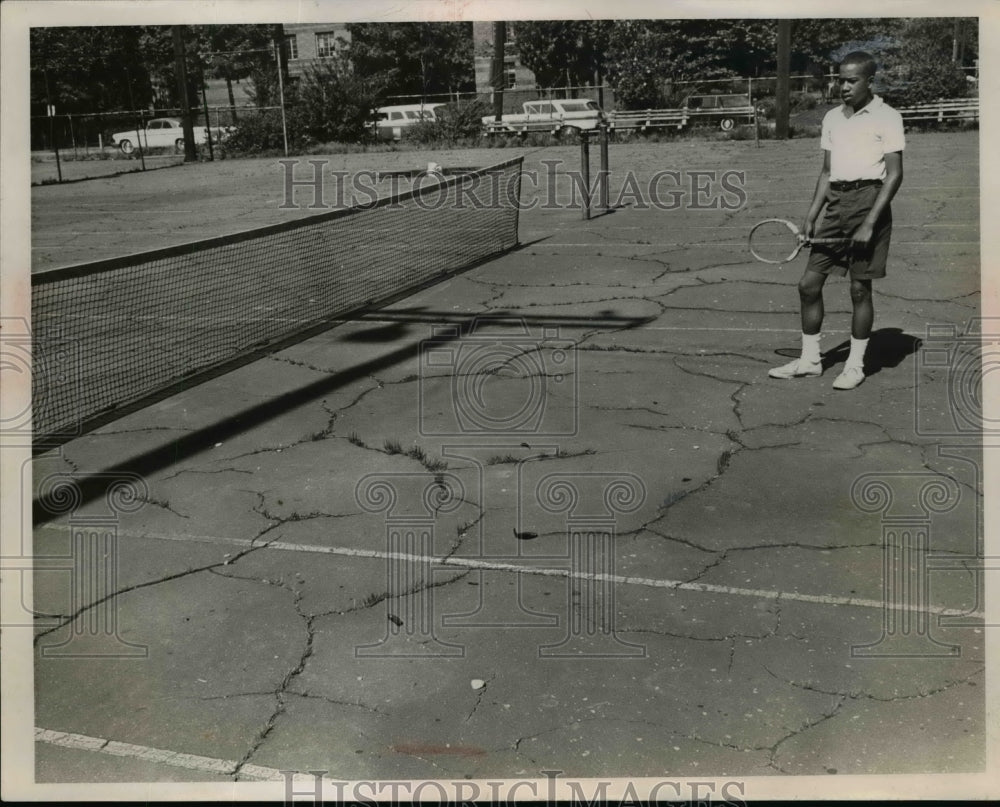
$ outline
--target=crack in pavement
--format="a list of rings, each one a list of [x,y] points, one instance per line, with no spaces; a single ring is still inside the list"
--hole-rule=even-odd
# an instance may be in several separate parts
[[[735,640],[740,638],[748,640],[762,640],[776,636],[781,620],[776,618],[774,627],[766,632],[757,634],[751,634],[734,631],[721,636],[699,636],[652,628],[618,628],[614,631],[618,634],[648,634],[666,637],[699,642],[730,642],[731,648],[729,659],[729,671],[731,671],[732,664],[735,653]],[[767,611],[769,613],[777,615],[774,611]]]
[[[235,473],[253,476],[253,471],[242,469],[225,467],[214,470],[205,470],[197,468],[190,468],[182,469],[166,476],[160,477],[159,481],[168,481],[176,478],[184,474],[195,474],[210,475],[228,473]]]
[[[982,667],[963,678],[950,680],[939,686],[928,690],[906,695],[880,696],[861,690],[842,691],[838,690],[826,690],[814,685],[785,678],[772,671],[767,665],[763,665],[763,669],[775,679],[793,687],[807,691],[854,700],[866,699],[881,702],[891,702],[923,699],[936,695],[962,685],[973,685],[971,680],[985,673],[986,668]]]
[[[879,296],[911,302],[948,303],[956,303],[956,301],[981,294],[980,290],[973,291],[965,294],[950,297],[934,298],[915,298],[892,294],[882,291],[875,290]]]
[[[518,737],[510,744],[493,749],[493,751],[520,751],[521,744],[528,740],[533,740],[548,734],[574,729],[582,724],[594,722],[611,723],[622,723],[628,725],[649,727],[666,731],[672,740],[681,739],[715,747],[721,747],[744,752],[776,752],[777,747],[783,742],[799,733],[819,724],[833,715],[824,714],[814,722],[809,723],[785,736],[771,746],[745,746],[727,741],[732,738],[727,734],[723,739],[713,740],[697,735],[678,731],[668,725],[654,721],[608,716],[576,719],[564,724],[546,729],[536,733]],[[772,753],[770,759],[774,759]]]
[[[58,624],[36,634],[32,643],[37,646],[42,638],[61,629],[92,609],[111,601],[122,595],[203,572],[229,565],[251,553],[266,548],[267,542],[257,546],[252,545],[272,528],[269,527],[251,539],[251,545],[245,549],[237,552],[235,556],[227,556],[225,560],[167,575],[157,579],[123,587],[107,594],[90,603],[83,605]]]
[[[382,717],[390,716],[386,712],[377,708],[360,702],[340,700],[313,693],[289,690],[284,693],[288,696],[309,699],[321,700],[334,705],[358,708]],[[205,701],[224,700],[235,698],[272,696],[276,693],[273,689],[257,691],[198,696],[197,699]],[[238,579],[253,580],[253,578],[242,577]]]
[[[791,739],[798,736],[835,717],[841,710],[846,700],[843,696],[835,704],[832,710],[821,714],[817,719],[807,722],[783,737],[771,746],[753,750],[765,750],[769,752],[769,757],[767,765],[784,774],[789,774],[777,764],[776,759],[781,745]]]
[[[562,283],[542,283],[536,284],[521,282],[502,283],[498,281],[491,281],[475,278],[469,278],[470,281],[497,288],[511,289],[515,288],[536,289],[545,288],[564,289],[574,287],[583,287],[622,288],[637,290],[647,286],[645,284],[612,283],[604,282],[570,281]]]
[[[136,500],[141,502],[146,505],[151,505],[167,511],[181,518],[190,519],[189,515],[180,512],[174,509],[168,501],[163,500],[149,496],[147,497],[138,497],[137,495]]]
[[[387,592],[373,593],[360,604],[344,610],[338,610],[334,609],[314,614],[314,618],[333,616],[344,616],[370,609],[388,600],[397,600],[417,594],[430,589],[451,585],[468,576],[478,570],[470,568],[446,579],[435,581],[429,581],[417,582],[408,589],[397,593]]]
[[[292,682],[301,674],[313,652],[315,633],[314,622],[317,616],[304,613],[301,608],[302,590],[287,585],[282,581],[274,582],[270,580],[255,578],[242,578],[277,586],[293,594],[293,605],[297,614],[303,621],[306,634],[305,642],[297,664],[285,674],[273,694],[275,698],[275,707],[265,724],[244,756],[237,763],[231,775],[238,775],[242,769],[259,750],[273,730],[277,722],[287,709],[286,693]]]
[[[482,700],[490,683],[496,678],[496,673],[489,678],[485,680],[477,692],[477,698],[471,709],[465,719],[465,722],[469,722],[476,712],[482,702]]]
[[[575,346],[578,351],[603,352],[619,352],[639,354],[664,355],[671,355],[683,358],[697,358],[730,357],[743,359],[770,365],[770,361],[757,356],[729,351],[715,351],[709,352],[699,348],[691,348],[694,352],[672,349],[645,348],[619,345],[583,345],[582,341]],[[594,336],[605,335],[599,333]]]
[[[478,504],[479,514],[473,521],[463,524],[458,527],[456,536],[450,548],[442,557],[447,560],[452,557],[459,551],[471,530],[475,528],[485,519],[486,515],[485,509]],[[472,506],[477,506],[470,502],[468,503]]]

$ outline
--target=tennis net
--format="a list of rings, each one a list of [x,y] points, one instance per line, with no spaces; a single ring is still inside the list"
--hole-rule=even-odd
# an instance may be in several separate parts
[[[41,272],[32,276],[33,440],[36,451],[52,447],[180,389],[237,366],[505,252],[517,244],[521,157],[476,172],[416,183],[414,189],[367,205],[330,211],[304,219],[149,252]]]

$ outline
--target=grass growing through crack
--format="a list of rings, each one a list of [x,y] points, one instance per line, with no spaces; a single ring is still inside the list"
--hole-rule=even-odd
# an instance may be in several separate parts
[[[521,461],[520,458],[508,454],[506,455],[494,455],[488,458],[485,463],[487,466],[505,464],[516,464]]]
[[[404,449],[399,441],[394,439],[389,439],[384,442],[384,449],[387,454],[392,455],[402,455],[407,456],[423,465],[425,469],[432,472],[442,471],[448,468],[447,463],[441,460],[430,458],[422,447],[415,444],[409,449]]]

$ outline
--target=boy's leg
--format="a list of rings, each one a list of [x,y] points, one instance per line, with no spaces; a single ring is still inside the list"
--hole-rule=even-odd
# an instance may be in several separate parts
[[[843,370],[833,383],[834,388],[842,390],[854,389],[864,381],[864,357],[874,320],[874,310],[872,296],[872,279],[885,277],[888,252],[891,240],[892,222],[891,210],[887,209],[877,224],[868,250],[862,253],[853,253],[850,264],[851,286],[850,290],[853,307],[850,355]],[[846,205],[844,230],[850,230],[860,224],[867,215],[878,192],[878,187],[869,187],[852,194],[851,205]]]
[[[824,304],[822,292],[827,275],[807,267],[798,285],[800,304],[802,330],[804,334],[819,334],[821,329],[824,316]]]
[[[872,280],[851,278],[850,292],[853,306],[852,325],[852,338],[861,339],[868,339],[871,333],[874,319],[874,312],[872,296]]]
[[[843,370],[832,385],[837,389],[854,389],[864,380],[864,357],[873,324],[874,316],[871,279],[852,278],[850,291],[853,307],[850,353]]]
[[[822,371],[820,352],[820,332],[824,315],[824,308],[822,291],[827,275],[807,267],[798,285],[802,330],[802,350],[799,358],[779,367],[773,368],[769,371],[769,377],[782,379],[821,375]]]

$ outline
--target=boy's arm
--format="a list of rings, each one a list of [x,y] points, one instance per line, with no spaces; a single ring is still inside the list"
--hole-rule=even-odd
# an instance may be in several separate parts
[[[824,161],[815,189],[813,199],[803,224],[802,229],[803,234],[807,240],[813,236],[816,222],[825,203],[829,187],[830,161],[830,150],[824,150]]]
[[[852,247],[865,249],[873,237],[875,224],[887,208],[901,184],[903,177],[902,152],[898,151],[885,154],[886,178],[865,220],[852,235]]]

